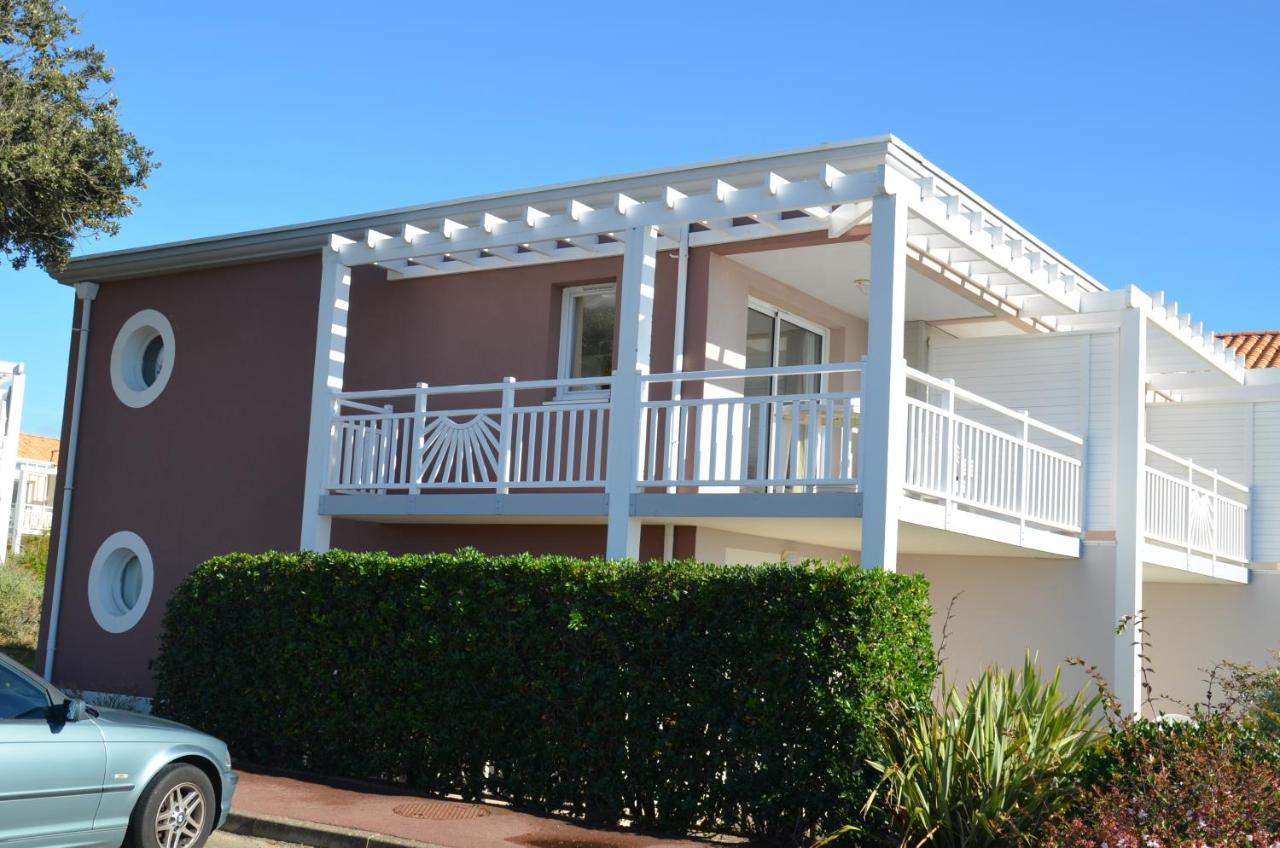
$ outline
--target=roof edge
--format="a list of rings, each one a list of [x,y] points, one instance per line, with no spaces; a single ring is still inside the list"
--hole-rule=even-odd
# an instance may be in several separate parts
[[[195,268],[238,263],[254,259],[281,258],[321,249],[333,232],[361,230],[402,222],[408,218],[438,216],[447,210],[461,214],[500,203],[531,204],[587,188],[601,191],[663,176],[696,179],[700,171],[827,153],[845,156],[868,152],[871,148],[896,146],[916,156],[920,155],[890,133],[842,142],[826,143],[782,151],[743,155],[689,164],[464,197],[347,216],[84,255],[73,257],[64,268],[50,275],[65,286],[87,281],[100,282]]]

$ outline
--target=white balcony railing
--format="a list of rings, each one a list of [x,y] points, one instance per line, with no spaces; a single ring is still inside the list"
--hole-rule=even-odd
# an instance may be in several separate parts
[[[17,522],[21,535],[40,535],[49,533],[51,529],[53,509],[51,505],[29,504],[24,504]]]
[[[335,394],[328,487],[330,493],[414,494],[433,491],[604,490],[609,474],[607,452],[613,378],[539,380]],[[801,492],[859,489],[862,362],[645,375],[640,382],[637,458],[629,480],[634,491],[703,492]],[[911,496],[1056,531],[1079,532],[1082,439],[924,373],[909,369],[905,490]]]
[[[1057,531],[1076,533],[1080,531],[1083,439],[1016,411],[1005,407],[918,370],[908,369],[906,490],[919,496],[937,500],[951,508],[995,515]]]
[[[1208,558],[1242,564],[1247,562],[1248,488],[1192,461],[1148,444],[1146,475],[1146,535],[1149,540],[1165,546]]]
[[[506,381],[500,383],[434,387],[424,385],[398,392],[349,392],[336,394],[328,489],[335,492],[417,493],[432,490],[490,490],[502,493],[521,488],[601,488],[606,480],[610,377],[572,380]]]
[[[832,364],[658,374],[645,377],[641,407],[642,445],[639,478],[640,486],[686,489],[783,491],[857,487],[857,444],[861,363]],[[677,385],[682,395],[675,399]]]

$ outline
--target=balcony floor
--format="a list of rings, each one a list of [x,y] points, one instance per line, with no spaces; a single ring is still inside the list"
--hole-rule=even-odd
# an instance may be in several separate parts
[[[667,494],[649,493],[633,494],[631,514],[646,523],[697,526],[855,551],[861,540],[862,495],[853,491],[788,494],[736,493]],[[367,494],[329,495],[321,499],[321,514],[376,523],[501,524],[602,524],[607,518],[607,498],[601,493],[541,493],[389,495]],[[906,497],[901,513],[899,547],[903,554],[1055,558],[1078,557],[1081,542],[1076,537],[1020,526],[1017,522],[964,511],[948,511],[939,505]]]
[[[1241,584],[1250,582],[1250,570],[1248,566],[1217,560],[1200,554],[1148,541],[1144,545],[1143,558],[1144,562],[1143,577],[1146,582],[1215,583],[1228,583]]]

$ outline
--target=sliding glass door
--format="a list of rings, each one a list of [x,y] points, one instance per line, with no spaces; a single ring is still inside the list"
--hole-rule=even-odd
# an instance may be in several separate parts
[[[747,311],[746,368],[761,368],[823,364],[826,360],[828,344],[827,330],[767,304],[752,300]],[[777,441],[791,438],[791,428],[799,426],[798,439],[807,439],[806,424],[795,417],[796,404],[785,402],[751,405],[747,422],[748,456],[747,477],[759,480],[777,479],[803,470],[782,467],[788,460],[777,451]],[[745,380],[743,390],[746,397],[782,396],[787,397],[813,394],[822,391],[824,376],[816,374],[755,376]]]

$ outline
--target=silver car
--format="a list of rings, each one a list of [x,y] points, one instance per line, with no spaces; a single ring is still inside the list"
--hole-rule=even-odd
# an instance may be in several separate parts
[[[70,697],[0,653],[0,848],[200,848],[213,830],[226,821],[236,782],[225,743],[177,723],[130,712],[92,707]]]

